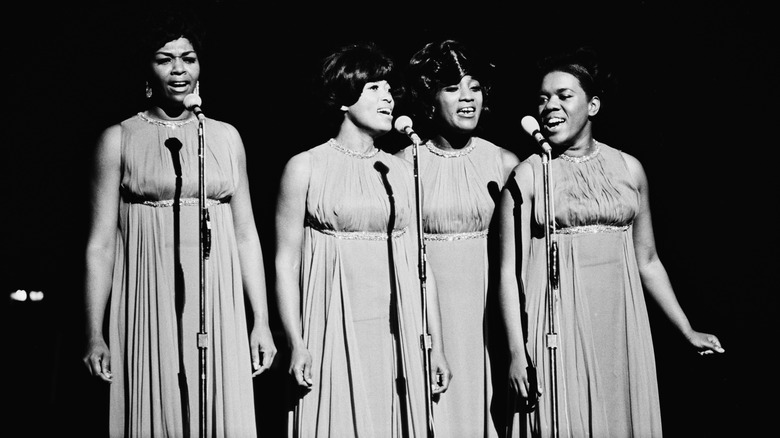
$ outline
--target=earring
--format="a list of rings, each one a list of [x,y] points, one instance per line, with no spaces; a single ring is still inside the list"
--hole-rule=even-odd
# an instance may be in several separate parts
[[[145,87],[145,95],[147,99],[151,98],[153,93],[153,91],[148,82],[146,82]]]
[[[195,95],[199,95],[200,93],[199,85],[199,81],[196,81],[196,84],[194,89],[194,93]]]

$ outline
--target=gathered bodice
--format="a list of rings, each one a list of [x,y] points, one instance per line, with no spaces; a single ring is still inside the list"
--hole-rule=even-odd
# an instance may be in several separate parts
[[[411,182],[412,170],[408,163],[383,151],[375,150],[372,154],[362,155],[351,152],[341,147],[332,140],[309,150],[313,163],[307,198],[307,224],[317,229],[341,232],[372,232],[383,233],[408,227],[411,222],[413,186]]]
[[[141,113],[122,122],[122,176],[120,190],[124,199],[131,202],[171,200],[175,198],[190,199],[199,197],[199,143],[197,118],[181,122],[164,122],[148,118]],[[222,199],[230,197],[234,192],[238,182],[237,160],[235,156],[235,145],[230,144],[230,136],[224,123],[208,118],[205,123],[205,165],[206,196],[211,199]],[[181,175],[181,180],[177,181],[177,175]]]
[[[639,209],[639,193],[620,151],[602,143],[598,143],[599,148],[586,159],[568,160],[560,155],[551,161],[551,169],[555,219],[557,228],[563,228],[595,225],[626,226],[632,223]],[[542,164],[540,156],[535,155],[528,158],[534,167],[535,201],[534,217],[536,225],[544,223],[544,197]]]
[[[505,181],[501,152],[500,148],[492,143],[475,136],[470,145],[459,151],[444,151],[427,142],[419,148],[419,168],[423,191],[423,227],[426,234],[446,234],[467,233],[488,230],[495,206],[495,200]],[[411,147],[407,147],[404,152],[405,158],[412,163],[413,157]]]

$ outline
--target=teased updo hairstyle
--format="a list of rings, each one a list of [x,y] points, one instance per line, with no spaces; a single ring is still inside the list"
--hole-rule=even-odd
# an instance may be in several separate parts
[[[343,119],[342,106],[350,106],[357,102],[361,95],[366,83],[386,80],[392,87],[395,77],[395,68],[393,60],[388,56],[373,42],[361,42],[341,47],[324,59],[321,70],[320,89],[326,120],[331,127],[338,126]]]
[[[493,65],[480,58],[465,45],[455,40],[443,40],[428,43],[411,58],[404,74],[405,83],[410,110],[423,125],[429,125],[432,117],[437,93],[444,87],[459,83],[464,76],[469,75],[481,83],[483,98],[483,112],[488,112],[488,98],[492,84]]]
[[[589,99],[595,96],[602,97],[607,94],[612,85],[613,80],[612,76],[599,61],[597,52],[592,47],[581,47],[573,50],[548,56],[540,61],[537,72],[537,84],[540,84],[546,74],[557,71],[567,73],[577,78],[583,90]]]

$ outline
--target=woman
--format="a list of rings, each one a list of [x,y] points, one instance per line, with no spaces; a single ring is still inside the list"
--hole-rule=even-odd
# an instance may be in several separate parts
[[[86,305],[87,349],[83,359],[92,375],[110,383],[110,436],[197,436],[202,423],[210,436],[256,436],[252,378],[269,368],[276,352],[268,322],[263,257],[251,205],[244,146],[234,126],[210,118],[204,119],[206,203],[210,228],[210,251],[205,264],[207,301],[205,334],[206,378],[205,419],[200,415],[200,303],[199,120],[184,105],[185,96],[197,92],[200,73],[200,37],[188,19],[169,13],[150,34],[144,52],[147,71],[147,109],[104,131],[97,145],[92,188],[91,225],[86,254]],[[244,293],[250,304],[254,323],[250,334],[247,326]],[[107,345],[102,331],[106,308],[110,304]]]
[[[533,436],[548,436],[556,424],[561,436],[660,436],[662,431],[652,338],[644,292],[648,294],[693,347],[703,353],[724,352],[716,336],[695,331],[677,301],[668,276],[655,248],[646,175],[638,159],[594,139],[591,126],[601,107],[602,74],[591,50],[581,50],[558,57],[551,57],[542,65],[539,92],[538,117],[544,134],[552,148],[551,185],[556,233],[552,237],[558,248],[559,285],[554,296],[557,339],[555,395],[552,390],[553,377],[546,339],[549,322],[546,297],[547,275],[542,158],[538,154],[528,158],[514,170],[513,186],[505,189],[500,210],[502,251],[501,294],[511,350],[510,384],[521,397],[534,397],[525,368],[529,365],[524,346],[519,291],[523,290],[527,315],[527,354],[538,372],[541,389],[540,407],[528,416],[527,427]],[[515,270],[516,256],[521,270],[522,290],[518,284]],[[551,410],[551,400],[557,395],[557,421]],[[516,234],[521,247],[514,248]]]
[[[290,426],[292,437],[418,437],[426,435],[426,405],[423,353],[419,339],[422,332],[421,291],[417,270],[414,189],[411,167],[404,161],[376,148],[374,140],[391,130],[394,99],[390,87],[393,63],[372,44],[346,46],[325,59],[321,74],[325,102],[339,129],[334,138],[290,158],[283,171],[276,216],[277,238],[276,274],[280,314],[291,352],[289,371],[305,394],[298,401]],[[430,354],[432,393],[445,392],[450,375],[443,352],[435,282],[429,276],[428,303],[431,343]]]
[[[427,256],[439,290],[444,346],[455,381],[445,396],[440,398],[435,406],[434,412],[438,436],[496,437],[503,421],[502,403],[507,399],[503,391],[493,401],[493,379],[488,344],[488,329],[491,324],[488,303],[488,232],[499,193],[511,171],[520,162],[515,154],[478,136],[480,119],[487,109],[486,103],[490,87],[490,65],[482,62],[457,41],[445,40],[427,44],[411,58],[406,73],[406,81],[415,118],[420,122],[415,128],[426,140],[418,148],[419,172],[423,195],[423,223]],[[408,146],[397,154],[413,163],[413,146]]]

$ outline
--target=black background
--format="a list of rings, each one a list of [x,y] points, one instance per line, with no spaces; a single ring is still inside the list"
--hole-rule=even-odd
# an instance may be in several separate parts
[[[777,270],[776,191],[778,76],[776,33],[769,9],[752,2],[623,2],[504,2],[383,4],[330,2],[313,7],[298,3],[196,1],[208,34],[200,87],[206,115],[232,123],[241,133],[248,153],[251,190],[270,282],[273,277],[273,211],[280,169],[290,156],[327,139],[308,86],[320,58],[341,43],[373,39],[402,65],[423,44],[435,38],[455,38],[477,47],[496,64],[497,75],[484,136],[524,157],[536,151],[518,121],[534,107],[530,69],[539,55],[557,47],[589,44],[599,49],[619,78],[617,94],[604,102],[595,137],[640,158],[648,174],[657,246],[684,309],[696,329],[719,335],[727,354],[702,358],[690,350],[653,305],[651,311],[665,436],[764,436],[775,429],[776,404],[777,287],[773,281]],[[14,436],[96,436],[107,418],[107,387],[89,377],[80,361],[81,281],[88,206],[87,179],[91,152],[100,130],[141,110],[143,86],[129,69],[139,21],[160,2],[106,2],[47,6],[23,3],[3,13],[2,24],[2,177],[5,195],[2,204],[3,291],[40,290],[46,294],[43,302],[10,302],[6,310],[6,416],[0,430],[18,430]],[[283,351],[270,372],[255,379],[260,436],[283,436],[285,367]],[[394,131],[380,140],[390,150],[406,141]]]

